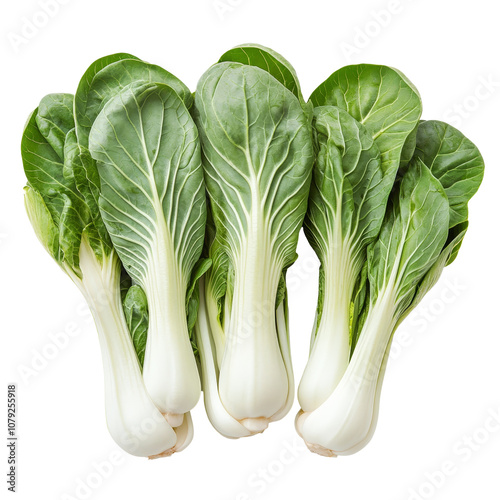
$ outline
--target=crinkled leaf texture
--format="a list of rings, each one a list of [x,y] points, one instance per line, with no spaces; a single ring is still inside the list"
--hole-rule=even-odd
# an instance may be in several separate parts
[[[484,172],[484,161],[477,147],[457,129],[441,121],[430,120],[420,123],[417,132],[415,153],[414,157],[418,158],[426,164],[436,178],[440,181],[444,188],[450,204],[450,228],[467,221],[468,215],[467,203],[477,191],[483,178]]]
[[[40,104],[44,115],[38,116],[39,107],[32,113],[25,127],[21,144],[21,150],[25,173],[30,188],[38,192],[58,229],[59,237],[59,251],[56,259],[59,264],[66,264],[76,275],[80,275],[79,262],[79,254],[82,231],[89,222],[90,214],[82,196],[77,189],[72,176],[64,176],[64,143],[63,139],[73,126],[72,102],[73,96],[66,94],[50,94],[42,99]]]
[[[399,71],[390,67],[366,64],[359,64],[344,67],[335,72],[311,94],[310,101],[315,106],[332,105],[337,106],[345,110],[368,129],[371,134],[381,153],[382,169],[395,178],[400,162],[405,143],[418,124],[422,110],[422,104],[418,92],[411,82]]]

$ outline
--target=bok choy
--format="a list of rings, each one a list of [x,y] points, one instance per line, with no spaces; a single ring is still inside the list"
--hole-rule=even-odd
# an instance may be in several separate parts
[[[293,400],[293,380],[288,339],[285,271],[296,259],[295,249],[306,209],[313,159],[310,117],[304,110],[300,99],[271,73],[252,63],[257,56],[262,65],[273,67],[289,65],[281,57],[264,48],[246,46],[225,54],[220,62],[211,67],[199,80],[195,100],[195,115],[202,143],[204,169],[211,214],[208,232],[208,252],[213,264],[206,277],[201,306],[204,313],[199,315],[197,338],[200,351],[205,404],[211,422],[220,433],[229,437],[241,437],[264,431],[270,422],[280,419],[287,413]],[[231,61],[242,58],[245,63]]]
[[[115,54],[95,61],[82,77],[75,96],[60,94],[46,96],[30,119],[23,136],[22,151],[28,183],[26,190],[26,206],[35,231],[48,251],[79,287],[87,300],[100,334],[105,374],[107,422],[112,436],[121,447],[130,453],[142,456],[168,455],[189,445],[193,432],[189,411],[199,399],[200,383],[190,335],[197,309],[196,297],[192,292],[191,275],[202,249],[206,217],[203,179],[197,131],[187,109],[193,102],[190,92],[179,80],[162,68],[144,62],[128,54]],[[120,282],[122,274],[129,282],[123,292]],[[135,105],[137,122],[128,120]],[[118,119],[119,125],[108,135],[114,119]],[[103,151],[102,144],[108,144],[110,149]]]
[[[360,65],[340,69],[312,94],[310,101],[315,105],[314,124],[317,154],[305,228],[306,234],[321,262],[319,295],[316,324],[312,335],[310,356],[299,387],[298,397],[302,408],[296,419],[296,428],[312,451],[328,456],[351,454],[365,446],[375,430],[381,388],[392,337],[397,327],[436,282],[445,266],[455,258],[467,227],[467,202],[478,188],[482,178],[484,165],[477,148],[457,130],[444,123],[435,121],[419,122],[421,110],[420,98],[414,88],[401,73],[386,67]]]
[[[201,254],[204,236],[206,215],[204,186],[197,129],[183,102],[171,87],[157,83],[138,83],[125,88],[105,105],[93,124],[89,138],[90,153],[96,159],[101,183],[100,208],[112,242],[128,273],[144,292],[148,302],[149,322],[143,372],[145,384],[154,402],[174,428],[181,425],[185,414],[194,407],[200,396],[200,382],[187,324],[186,297],[192,271]]]
[[[415,89],[402,74],[390,68],[367,65],[345,67],[335,73],[312,94],[310,101],[316,105],[314,113],[314,128],[316,137],[317,155],[304,231],[321,262],[319,294],[315,330],[312,335],[310,356],[299,386],[298,397],[303,410],[310,411],[325,401],[331,390],[339,381],[348,365],[352,344],[349,329],[352,314],[351,305],[356,286],[362,283],[367,246],[378,236],[385,212],[388,197],[397,173],[401,151],[407,139],[416,127],[421,113],[420,99]]]
[[[127,320],[122,307],[120,282],[121,263],[113,247],[97,207],[99,179],[90,162],[85,165],[86,157],[75,154],[71,137],[74,133],[73,96],[68,94],[51,94],[44,98],[28,120],[22,139],[22,155],[28,183],[25,189],[25,205],[31,223],[39,240],[52,257],[77,286],[85,298],[96,323],[101,349],[104,371],[106,416],[109,430],[116,443],[130,454],[141,456],[153,456],[178,450],[188,443],[188,422],[180,429],[174,430],[151,400],[142,379],[141,368],[127,324]],[[138,325],[142,322],[139,316],[134,322]]]
[[[109,430],[117,444],[133,455],[155,458],[183,450],[194,436],[190,413],[203,393],[208,418],[219,433],[230,438],[253,436],[285,416],[293,404],[294,384],[289,333],[287,271],[297,258],[296,250],[301,226],[320,262],[318,299],[308,358],[298,389],[299,410],[295,427],[312,451],[328,456],[353,454],[365,446],[373,435],[377,421],[380,396],[391,343],[397,327],[438,280],[445,267],[455,260],[468,227],[468,203],[481,184],[485,164],[476,146],[454,127],[437,120],[421,121],[422,103],[416,87],[398,69],[366,64],[342,67],[321,84],[305,102],[295,69],[279,53],[254,43],[233,47],[200,77],[195,95],[177,78],[162,68],[123,52],[106,56],[89,65],[74,94],[51,94],[44,97],[25,125],[21,148],[26,177],[25,204],[29,219],[41,244],[84,294],[97,326],[104,367],[106,416]]]

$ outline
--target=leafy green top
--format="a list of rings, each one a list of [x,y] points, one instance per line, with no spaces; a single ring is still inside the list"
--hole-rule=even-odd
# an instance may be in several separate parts
[[[203,242],[206,215],[204,186],[197,129],[183,102],[172,88],[164,84],[140,83],[127,87],[108,102],[94,123],[90,136],[89,147],[93,157],[97,160],[101,183],[101,210],[115,247],[126,269],[135,281],[143,286],[148,276],[148,261],[166,244],[171,243],[176,261],[183,272],[182,280],[187,287],[191,271],[201,253]]]
[[[310,123],[297,98],[266,71],[256,67],[230,62],[216,64],[205,73],[200,80],[196,94],[195,112],[203,146],[206,182],[218,239],[231,258],[238,254],[244,244],[246,232],[254,229],[253,224],[260,224],[269,236],[275,257],[283,268],[294,261],[298,235],[306,209],[313,155]],[[256,214],[262,219],[257,222],[253,218]]]
[[[418,92],[408,79],[400,72],[391,67],[365,64],[358,64],[344,67],[335,72],[312,93],[310,100],[314,106],[332,105],[337,106],[345,110],[368,129],[380,151],[382,160],[381,167],[384,172],[395,178],[405,143],[407,139],[418,124],[422,110],[422,105]]]

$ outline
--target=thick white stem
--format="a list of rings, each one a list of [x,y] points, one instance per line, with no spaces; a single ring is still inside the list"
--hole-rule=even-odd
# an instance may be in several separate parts
[[[219,387],[220,398],[227,411],[236,419],[240,421],[253,432],[266,429],[270,419],[284,407],[287,399],[289,383],[285,366],[279,344],[276,328],[276,297],[281,269],[275,262],[268,236],[263,229],[262,217],[255,217],[255,224],[251,223],[246,237],[245,244],[234,264],[235,274],[229,321],[225,343],[225,349],[220,370]]]
[[[176,446],[177,435],[153,403],[147,392],[143,381],[138,359],[128,330],[120,298],[120,262],[114,253],[109,257],[105,257],[102,266],[97,260],[84,237],[80,254],[80,265],[83,276],[81,282],[70,270],[68,273],[79,287],[86,299],[95,321],[99,337],[103,362],[106,416],[109,432],[117,444],[126,452],[138,456],[148,456],[160,454]]]
[[[380,295],[368,314],[353,355],[344,376],[329,398],[316,410],[299,414],[296,423],[297,430],[312,450],[321,454],[340,455],[347,455],[359,450],[361,446],[366,444],[373,433],[377,412],[381,381],[385,367],[387,349],[394,329],[395,299],[388,291]]]
[[[214,428],[222,435],[229,438],[237,438],[249,436],[253,434],[243,425],[229,414],[220,400],[218,386],[218,366],[216,356],[215,347],[212,341],[211,322],[210,324],[207,315],[207,303],[205,294],[204,279],[202,276],[199,285],[199,292],[200,294],[198,315],[195,327],[196,341],[199,349],[202,381],[205,407],[209,419]]]
[[[324,269],[325,276],[323,305],[320,320],[311,349],[310,355],[300,382],[298,392],[298,399],[303,411],[313,411],[326,401],[342,378],[349,363],[350,347],[349,323],[350,319],[350,306],[355,280],[352,276],[349,252],[338,249],[325,264]]]
[[[164,222],[158,224],[158,243],[151,246],[154,254],[150,256],[150,264],[144,286],[148,301],[149,317],[149,325],[143,372],[144,380],[148,391],[155,404],[171,423],[175,427],[183,422],[183,414],[191,410],[196,404],[200,396],[201,389],[196,362],[188,334],[185,302],[187,281],[174,258],[175,251]]]

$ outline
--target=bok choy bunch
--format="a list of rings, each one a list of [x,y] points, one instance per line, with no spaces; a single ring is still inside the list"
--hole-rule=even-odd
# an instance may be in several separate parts
[[[197,307],[191,276],[200,276],[208,262],[197,263],[202,251],[206,217],[205,192],[197,130],[187,108],[193,104],[190,92],[178,79],[164,70],[127,54],[116,54],[101,59],[92,64],[83,77],[75,95],[53,94],[44,98],[27,123],[22,142],[22,155],[28,183],[25,198],[28,215],[38,237],[50,254],[81,290],[93,315],[99,335],[104,367],[107,424],[112,436],[119,446],[133,455],[155,457],[181,450],[191,442],[193,431],[190,413],[200,396],[200,383],[191,338]],[[122,303],[121,274],[129,280]]]
[[[76,134],[79,142],[96,160],[101,184],[100,209],[115,249],[137,288],[136,294],[144,294],[143,299],[148,305],[149,324],[144,354],[143,378],[150,396],[174,428],[182,425],[184,414],[194,407],[200,396],[200,383],[190,339],[190,328],[186,316],[185,303],[191,272],[201,253],[206,217],[204,188],[197,131],[188,111],[194,102],[189,89],[179,80],[161,67],[147,63],[127,54],[117,54],[100,59],[92,64],[81,79],[75,98]]]
[[[357,64],[336,70],[305,102],[295,70],[280,54],[259,45],[247,44],[230,49],[200,78],[195,95],[170,72],[123,52],[93,62],[81,78],[75,94],[51,94],[44,97],[25,125],[21,149],[26,176],[25,203],[30,221],[42,245],[84,295],[97,325],[104,367],[106,416],[110,433],[119,446],[133,455],[151,457],[167,456],[188,446],[194,434],[190,413],[203,391],[206,411],[215,429],[229,439],[255,435],[288,413],[293,402],[294,384],[290,347],[286,273],[295,260],[301,226],[320,261],[318,304],[311,337],[309,358],[297,390],[300,409],[295,426],[311,450],[327,456],[352,454],[367,444],[376,428],[381,389],[392,338],[397,328],[456,257],[468,226],[468,202],[480,186],[485,165],[477,148],[458,130],[440,121],[421,121],[422,105],[417,89],[400,71],[384,66]]]
[[[305,111],[293,70],[281,56],[260,46],[241,46],[227,53],[200,78],[195,96],[195,115],[202,143],[204,171],[211,213],[207,236],[208,254],[213,263],[204,280],[197,329],[197,342],[200,353],[205,404],[210,421],[221,434],[235,439],[264,431],[269,423],[283,417],[292,405],[294,388],[289,346],[285,271],[296,259],[295,251],[306,208],[312,169],[313,155],[310,114]]]
[[[310,101],[314,106],[314,129],[317,154],[304,231],[321,262],[319,295],[316,323],[312,335],[310,356],[299,386],[298,397],[302,408],[296,419],[297,430],[312,451],[328,456],[353,454],[367,444],[375,430],[381,388],[392,337],[398,325],[436,282],[445,266],[454,259],[467,228],[467,202],[478,188],[482,178],[484,165],[477,148],[457,130],[445,123],[434,121],[419,122],[421,111],[420,98],[412,84],[398,71],[382,66],[359,65],[343,68],[335,73],[312,94]]]

